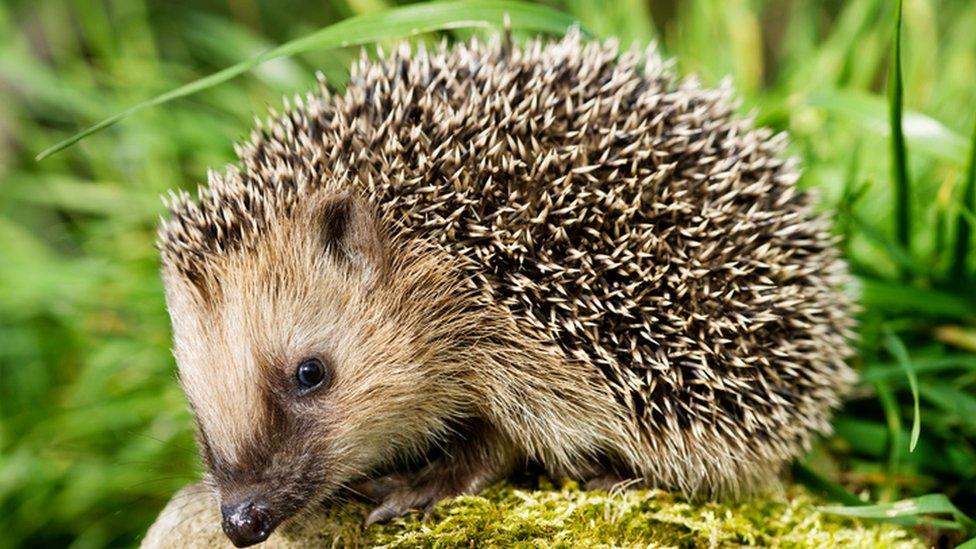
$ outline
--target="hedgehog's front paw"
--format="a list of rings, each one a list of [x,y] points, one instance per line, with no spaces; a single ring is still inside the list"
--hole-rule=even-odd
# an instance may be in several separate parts
[[[400,472],[376,479],[366,480],[354,488],[359,494],[380,504],[367,517],[367,525],[387,521],[403,515],[412,510],[421,510],[426,513],[442,500],[462,494],[476,493],[507,475],[519,459],[520,454],[511,443],[492,428],[482,425],[478,431],[473,430],[446,450],[443,456],[434,460],[420,470],[412,473]]]
[[[362,486],[364,495],[382,502],[369,514],[366,520],[367,526],[376,523],[383,523],[406,514],[412,510],[421,510],[426,513],[440,501],[460,494],[464,491],[464,487],[455,482],[450,482],[450,475],[436,476],[422,473],[411,478],[404,474],[396,474],[366,482]]]

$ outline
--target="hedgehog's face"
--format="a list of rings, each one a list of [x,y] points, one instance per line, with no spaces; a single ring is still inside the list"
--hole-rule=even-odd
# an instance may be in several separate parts
[[[416,451],[444,426],[445,404],[453,399],[445,376],[430,375],[431,352],[421,344],[425,311],[405,306],[387,243],[375,220],[356,200],[332,195],[307,206],[269,230],[254,249],[227,255],[206,279],[191,279],[167,265],[164,269],[168,305],[174,328],[174,348],[180,379],[197,420],[199,443],[211,482],[220,498],[227,535],[239,546],[262,541],[283,520],[338,490],[342,485]]]

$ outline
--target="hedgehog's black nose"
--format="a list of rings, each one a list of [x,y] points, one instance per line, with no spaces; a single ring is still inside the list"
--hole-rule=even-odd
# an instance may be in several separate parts
[[[236,547],[246,547],[264,541],[272,533],[273,525],[270,514],[266,506],[256,501],[252,497],[240,502],[222,505],[221,509],[223,517],[222,526],[225,533]]]

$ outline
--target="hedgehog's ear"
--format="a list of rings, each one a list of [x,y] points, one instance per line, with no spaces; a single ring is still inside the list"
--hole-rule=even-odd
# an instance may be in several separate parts
[[[369,205],[362,200],[346,193],[327,196],[319,210],[319,217],[322,241],[327,253],[334,255],[338,261],[347,262],[362,273],[363,279],[370,286],[385,272],[388,262],[388,246],[379,220]]]

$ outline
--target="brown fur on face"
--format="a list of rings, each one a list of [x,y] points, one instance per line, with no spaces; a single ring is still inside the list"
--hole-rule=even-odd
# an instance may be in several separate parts
[[[268,230],[265,240],[247,254],[231,254],[214,264],[209,278],[197,283],[167,268],[165,277],[181,383],[196,414],[201,444],[212,480],[224,500],[258,493],[289,514],[313,498],[390,461],[424,453],[430,443],[448,429],[448,421],[474,408],[469,384],[446,364],[458,351],[449,347],[455,339],[429,318],[457,318],[466,302],[457,298],[464,293],[446,275],[450,267],[419,250],[408,250],[388,236],[365,204],[347,195],[323,193]],[[329,386],[307,395],[298,395],[294,370],[303,360],[318,357],[332,372]]]

